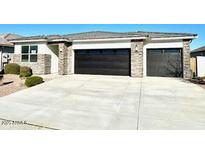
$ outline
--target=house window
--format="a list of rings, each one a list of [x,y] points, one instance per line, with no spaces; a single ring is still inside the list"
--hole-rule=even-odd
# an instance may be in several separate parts
[[[38,46],[34,45],[32,46],[22,46],[21,54],[22,52],[21,61],[24,62],[37,62],[37,56],[38,50]]]

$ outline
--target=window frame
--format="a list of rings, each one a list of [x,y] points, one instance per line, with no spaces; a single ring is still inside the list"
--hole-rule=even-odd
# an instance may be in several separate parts
[[[21,62],[30,62],[29,61],[29,46],[27,45],[23,45],[25,46],[21,46]],[[24,47],[26,47],[28,51],[27,53],[24,53],[23,50]],[[24,56],[28,56],[28,59],[27,59],[24,61],[23,60],[22,56],[23,57]]]
[[[36,61],[31,61],[31,56],[34,55],[38,57],[38,45],[34,44],[35,45],[22,45],[21,47],[21,62],[30,63],[34,63],[38,62],[38,58],[36,58]],[[36,53],[35,54],[31,53],[31,48],[32,46],[36,46]],[[23,52],[23,47],[28,47],[28,52],[27,53],[23,53],[22,50]],[[28,60],[26,61],[22,61],[24,59],[22,57],[23,55],[27,55],[28,56]]]

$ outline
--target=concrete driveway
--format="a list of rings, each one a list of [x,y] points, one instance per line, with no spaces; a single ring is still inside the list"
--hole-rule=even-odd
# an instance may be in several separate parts
[[[12,125],[8,128],[23,129],[43,128],[49,129],[205,129],[205,90],[193,84],[186,82],[181,79],[167,78],[134,78],[118,76],[105,76],[83,75],[73,75],[71,76],[63,76],[62,78],[53,80],[35,87],[24,90],[5,97],[0,98],[0,119],[3,120],[27,121],[28,125],[21,127],[13,127]],[[0,127],[3,129],[4,125]]]

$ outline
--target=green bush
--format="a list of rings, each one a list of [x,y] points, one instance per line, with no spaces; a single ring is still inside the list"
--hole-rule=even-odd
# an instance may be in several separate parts
[[[28,87],[30,87],[43,83],[43,78],[38,76],[33,76],[26,78],[25,85]]]
[[[22,66],[21,68],[20,66],[20,77],[28,77],[32,75],[32,69],[31,68],[26,66]]]
[[[18,64],[12,63],[10,63],[6,65],[4,69],[5,74],[18,74],[19,76],[20,70],[20,66]]]

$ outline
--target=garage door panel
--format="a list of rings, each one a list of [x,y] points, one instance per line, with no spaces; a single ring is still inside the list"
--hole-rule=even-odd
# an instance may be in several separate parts
[[[91,71],[95,72],[95,74],[108,75],[113,75],[113,69],[105,68],[93,68],[93,70]],[[93,74],[93,73],[90,72],[90,68],[82,68],[84,69],[80,68],[82,69],[78,69],[79,74]],[[124,69],[119,69],[115,71],[114,74],[115,75],[127,75],[127,71]],[[106,72],[106,74],[102,74],[102,72]]]
[[[77,56],[77,59],[81,61],[98,61],[96,62],[101,61],[103,62],[108,61],[112,62],[114,61],[123,62],[126,60],[124,59],[129,59],[129,55],[112,55],[114,56],[110,55],[82,55],[84,56],[80,55],[82,56]]]
[[[95,74],[114,75],[129,75],[130,71],[130,49],[104,49],[100,50],[99,49],[95,50],[76,50],[75,53],[75,73],[80,74]]]
[[[88,68],[86,67],[91,68],[103,68],[118,69],[125,69],[129,70],[129,66],[127,66],[127,63],[122,63],[118,64],[120,63],[110,62],[106,62],[102,64],[100,64],[96,62],[82,62],[82,63],[77,65],[78,68]]]
[[[147,52],[147,75],[150,76],[154,76],[171,77],[182,77],[182,49],[148,49]]]

